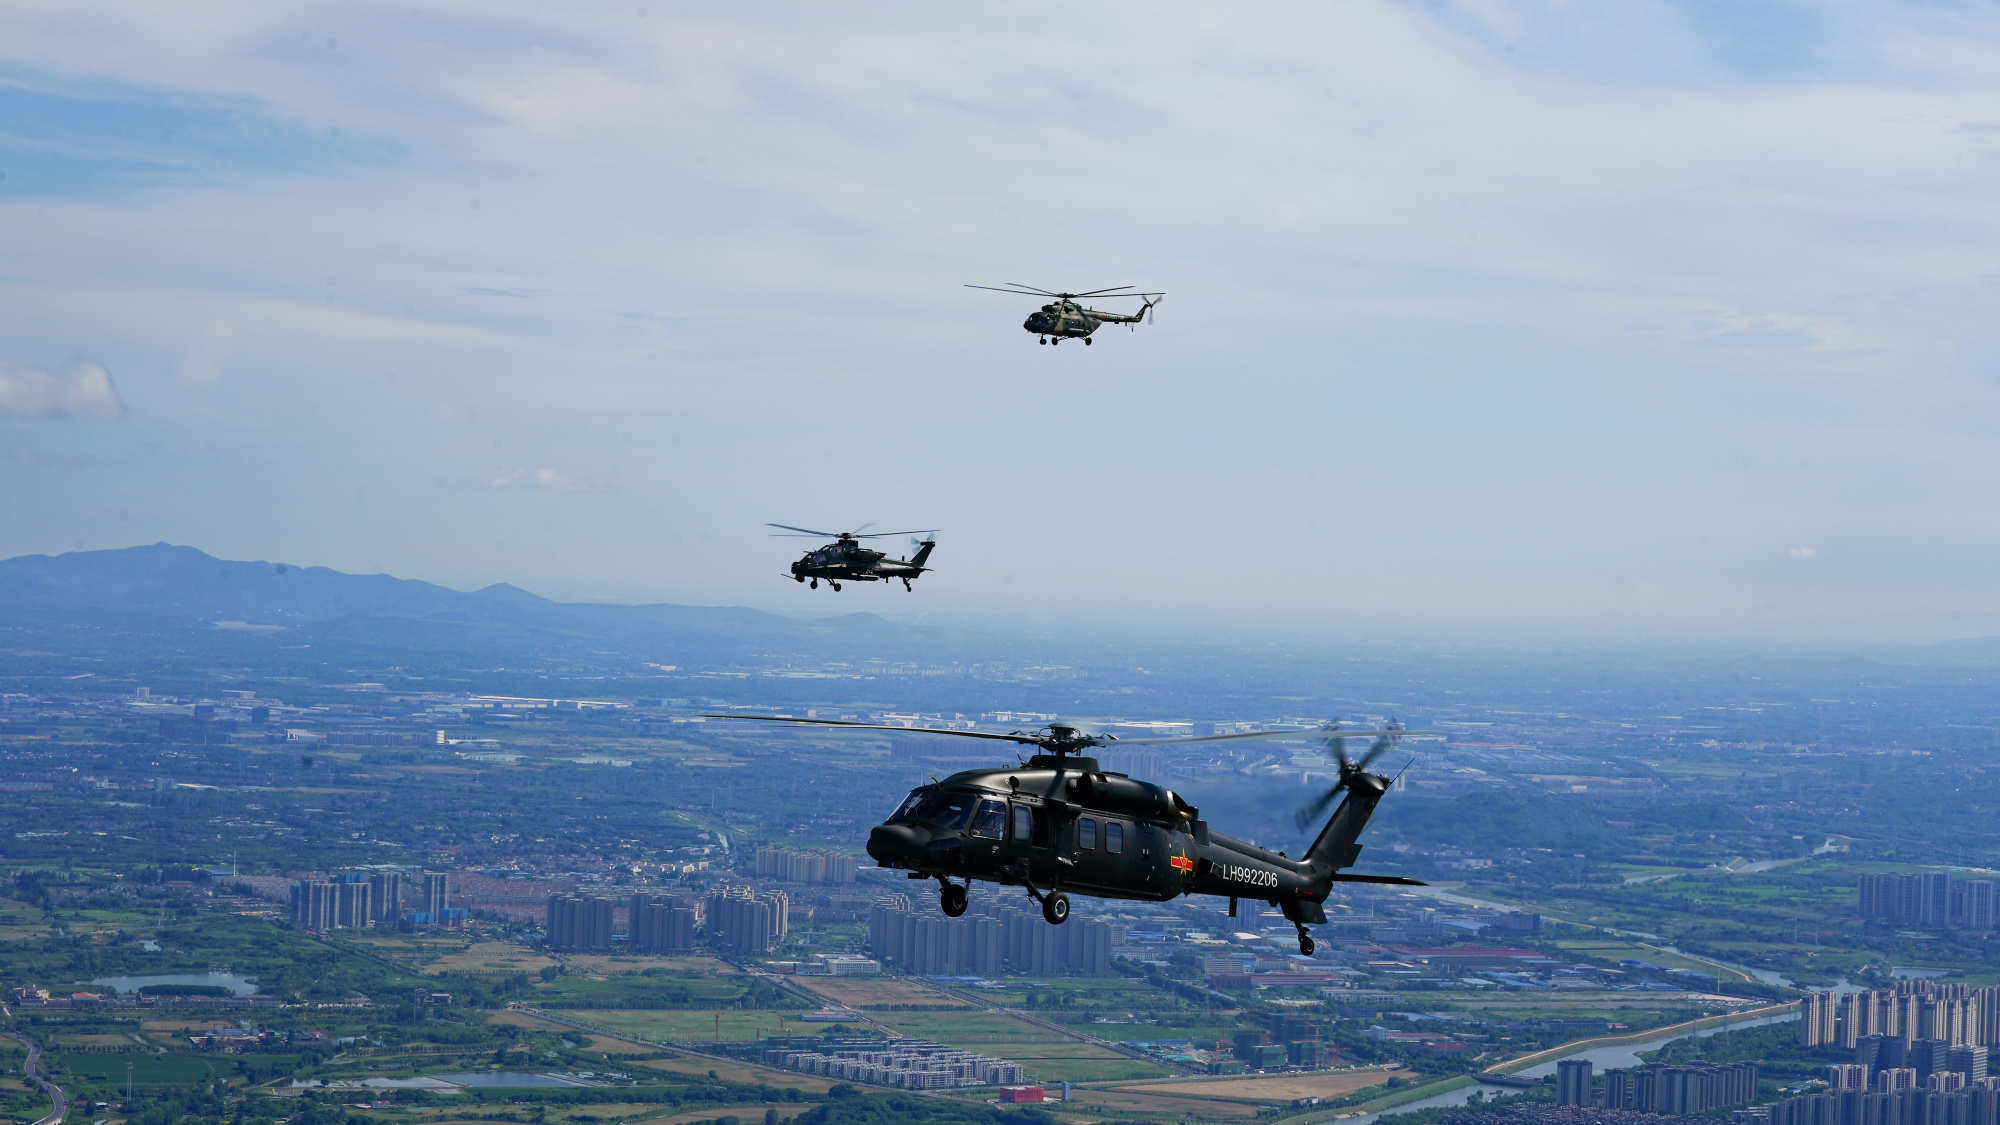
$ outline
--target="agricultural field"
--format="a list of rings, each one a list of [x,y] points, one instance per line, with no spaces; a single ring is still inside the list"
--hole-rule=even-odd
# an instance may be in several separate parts
[[[598,1010],[561,1013],[566,1018],[619,1033],[661,1041],[741,1042],[784,1033],[801,1034],[818,1026],[799,1022],[805,1009],[789,1011],[733,1010],[703,1011],[643,1010]]]
[[[963,1005],[961,1001],[915,982],[885,977],[868,978],[804,977],[788,977],[788,983],[824,997],[832,1003],[857,1008],[881,1005]]]
[[[1164,1083],[1122,1084],[1113,1088],[1121,1092],[1148,1093],[1181,1097],[1234,1100],[1270,1104],[1281,1104],[1302,1097],[1336,1098],[1386,1083],[1392,1074],[1381,1070],[1358,1070],[1332,1073],[1314,1073],[1265,1077],[1194,1079]]]

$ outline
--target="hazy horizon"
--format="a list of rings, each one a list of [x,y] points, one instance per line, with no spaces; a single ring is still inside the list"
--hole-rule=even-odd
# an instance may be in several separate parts
[[[168,11],[36,2],[0,11],[0,218],[11,234],[0,331],[0,557],[166,543],[473,589],[503,581],[556,600],[741,605],[802,617],[867,611],[900,620],[1365,641],[1880,647],[2000,633],[1993,493],[2000,114],[2000,12],[1943,5],[1638,3],[1607,12],[1546,3],[1278,5],[1254,17],[1196,5],[824,10],[448,4],[258,6],[200,1]],[[942,529],[931,575],[903,590],[807,591],[782,577],[806,541],[765,538],[765,525]],[[1156,324],[1047,349],[1017,327],[1030,304],[963,284],[1086,289],[1127,283],[1168,292]]]

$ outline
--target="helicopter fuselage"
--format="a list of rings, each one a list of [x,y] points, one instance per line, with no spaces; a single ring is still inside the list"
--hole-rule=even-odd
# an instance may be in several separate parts
[[[1087,338],[1104,323],[1139,323],[1140,316],[1089,309],[1068,300],[1060,300],[1043,306],[1030,315],[1023,323],[1024,330],[1039,336],[1063,338]]]
[[[1214,831],[1175,792],[1100,768],[1094,759],[1070,756],[1058,762],[1040,754],[1022,768],[964,771],[912,792],[891,819],[873,829],[866,848],[880,865],[909,871],[912,878],[957,878],[1109,898],[1159,902],[1194,894],[1263,901],[1279,907],[1294,923],[1324,922],[1323,904],[1339,869],[1354,863],[1361,846],[1353,842],[1382,794],[1381,786],[1357,786],[1349,793],[1312,850],[1298,860]]]
[[[925,541],[910,560],[888,558],[885,552],[873,550],[855,541],[843,540],[810,551],[791,565],[790,576],[800,582],[825,580],[834,583],[845,581],[867,582],[903,580],[905,584],[919,577],[929,569],[925,564],[935,541]]]

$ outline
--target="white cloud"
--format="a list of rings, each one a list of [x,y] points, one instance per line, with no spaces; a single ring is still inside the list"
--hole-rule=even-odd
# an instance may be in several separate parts
[[[0,414],[82,421],[115,421],[124,418],[125,408],[106,369],[98,364],[84,363],[59,376],[37,368],[0,368]]]
[[[1802,546],[1789,548],[1787,554],[1793,559],[1807,561],[1821,557],[1820,552],[1812,548]]]
[[[608,494],[619,491],[617,482],[595,477],[573,477],[548,468],[534,469],[517,469],[490,477],[482,482],[486,488],[498,490],[554,491],[561,492]]]

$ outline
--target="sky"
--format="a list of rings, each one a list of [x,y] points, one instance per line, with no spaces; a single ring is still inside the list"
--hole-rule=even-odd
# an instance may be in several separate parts
[[[0,16],[0,556],[156,543],[474,588],[503,580],[554,598],[748,605],[783,612],[1347,638],[1564,637],[1741,643],[1898,643],[2000,633],[1997,410],[2000,406],[2000,8],[1984,3],[1408,2],[882,5],[434,2],[143,5],[22,0]],[[783,577],[804,541],[767,538],[767,520],[814,528],[941,529],[932,573],[916,589],[806,590]],[[1002,285],[1165,290],[1154,323],[1051,349],[1020,328],[1031,302],[972,288]]]

